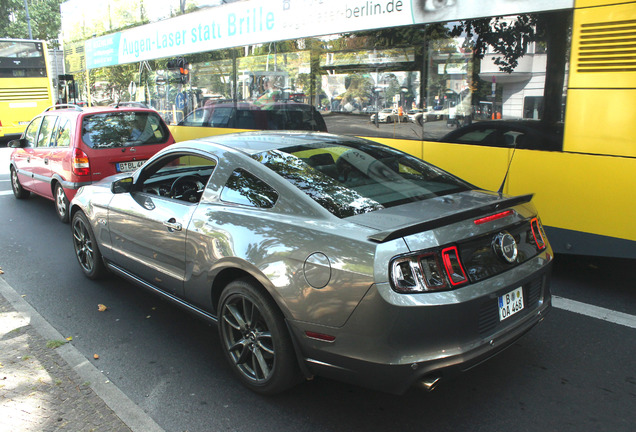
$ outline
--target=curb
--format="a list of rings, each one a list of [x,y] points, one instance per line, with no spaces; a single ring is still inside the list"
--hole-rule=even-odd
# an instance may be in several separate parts
[[[103,402],[134,432],[166,432],[154,420],[130,399],[91,363],[71,344],[67,343],[54,350],[80,377],[84,381],[90,383],[90,387]],[[53,327],[0,276],[0,293],[13,307],[17,312],[25,318],[38,334],[46,340],[64,340],[65,338]]]

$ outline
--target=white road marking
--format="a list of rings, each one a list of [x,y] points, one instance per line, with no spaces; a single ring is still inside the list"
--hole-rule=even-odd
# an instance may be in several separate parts
[[[557,296],[552,296],[552,303],[554,307],[598,319],[625,326],[632,328],[636,328],[636,316],[631,315],[624,313],[572,300]]]
[[[10,195],[14,193],[10,190],[8,191],[0,191],[0,196],[3,195]]]

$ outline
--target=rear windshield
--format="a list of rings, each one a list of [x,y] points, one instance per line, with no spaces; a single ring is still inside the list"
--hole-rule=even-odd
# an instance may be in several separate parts
[[[333,214],[341,218],[399,205],[410,202],[419,201],[472,189],[471,185],[438,168],[402,152],[366,141],[328,142],[295,146],[258,153],[252,156],[293,184]]]
[[[150,112],[112,112],[95,114],[84,117],[82,127],[82,139],[89,147],[97,149],[165,143],[169,135],[167,128],[157,113]]]

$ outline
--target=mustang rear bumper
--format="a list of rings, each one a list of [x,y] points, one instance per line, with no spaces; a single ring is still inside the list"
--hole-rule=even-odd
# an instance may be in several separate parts
[[[425,381],[425,388],[438,378],[444,379],[470,369],[507,348],[544,318],[552,306],[549,282],[551,263],[521,280],[502,285],[488,294],[480,295],[468,301],[452,301],[452,291],[433,295],[438,304],[423,305],[406,304],[402,305],[388,304],[376,285],[372,288],[343,327],[338,329],[314,327],[308,329],[306,323],[290,322],[290,327],[302,354],[305,369],[315,374],[390,393],[402,394],[412,386]],[[497,302],[499,296],[519,286],[523,286],[526,305],[523,311],[499,322]],[[337,336],[333,343],[310,339],[305,334],[306,330]],[[451,299],[447,304],[439,304],[442,298]],[[491,285],[498,281],[490,280]]]

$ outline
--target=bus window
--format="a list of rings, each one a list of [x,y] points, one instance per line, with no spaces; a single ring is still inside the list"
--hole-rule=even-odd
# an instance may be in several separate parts
[[[243,47],[220,41],[198,52],[166,60],[157,54],[154,69],[138,64],[97,67],[100,76],[117,76],[126,69],[137,70],[155,109],[172,120],[171,130],[178,141],[225,132],[223,128],[248,129],[301,128],[369,138],[400,149],[435,164],[483,188],[514,194],[534,193],[557,252],[602,254],[636,257],[621,251],[635,250],[636,229],[632,228],[636,210],[633,204],[626,209],[618,204],[634,193],[624,187],[632,184],[636,151],[632,103],[635,96],[636,71],[629,36],[633,26],[635,1],[611,2],[604,0],[533,2],[529,0],[485,2],[452,1],[432,2],[419,0],[379,21],[345,20],[318,26],[295,25],[289,40],[258,34]],[[209,108],[214,125],[201,123],[196,110]],[[210,17],[229,13],[229,7],[219,6],[209,11]],[[331,6],[315,4],[317,16],[327,16]],[[168,67],[168,63],[187,65],[188,73]],[[178,122],[192,112],[196,113],[180,126]],[[127,92],[109,82],[113,92]],[[153,29],[149,23],[134,32]],[[285,106],[291,112],[279,112]]]

